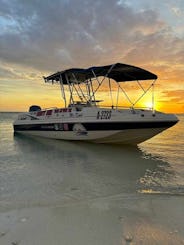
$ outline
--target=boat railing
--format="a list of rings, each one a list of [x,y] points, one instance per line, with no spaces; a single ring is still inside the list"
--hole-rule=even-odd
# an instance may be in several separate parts
[[[104,108],[108,108],[116,110],[123,109],[128,109],[133,110],[137,109],[142,110],[151,110],[152,112],[153,108],[145,107],[137,107],[123,106],[115,106],[111,105],[113,106],[106,105],[102,105],[99,107]]]
[[[41,109],[45,111],[49,110],[58,109],[58,107],[49,107],[47,108],[46,108]]]
[[[38,117],[39,118],[41,117],[39,116],[44,117],[49,117],[53,115],[57,115],[59,113],[71,112],[72,109],[68,107],[64,108],[52,107],[48,108],[45,108],[37,111],[29,112],[29,115],[27,116],[31,115],[29,116],[33,115]]]

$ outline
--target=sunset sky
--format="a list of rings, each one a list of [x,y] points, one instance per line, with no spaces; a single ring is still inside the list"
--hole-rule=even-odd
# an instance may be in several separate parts
[[[85,68],[93,66],[113,64],[118,62],[138,66],[148,70],[158,75],[157,84],[155,88],[156,109],[166,112],[184,113],[184,0],[79,0],[0,0],[0,111],[27,111],[30,105],[36,104],[42,107],[63,106],[60,93],[60,89],[56,86],[44,83],[42,76],[46,76],[57,71],[74,67]],[[133,96],[136,92],[134,85],[128,85]],[[106,93],[102,91],[100,96],[105,97]],[[142,101],[146,106],[147,101]]]

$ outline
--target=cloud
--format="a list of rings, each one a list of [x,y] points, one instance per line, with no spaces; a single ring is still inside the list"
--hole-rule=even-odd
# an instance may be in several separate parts
[[[159,101],[161,102],[166,101],[175,102],[179,104],[184,104],[184,90],[182,89],[179,90],[165,91],[162,92],[163,98],[164,99]],[[168,99],[165,99],[166,98]]]
[[[177,7],[172,7],[171,9],[174,14],[179,17],[183,15],[183,13],[181,9]]]
[[[9,81],[26,80],[30,80],[35,81],[33,80],[38,80],[43,77],[41,73],[37,71],[37,72],[33,69],[26,69],[26,72],[22,67],[22,66],[15,64],[11,64],[3,62],[0,62],[0,77],[1,81]]]
[[[38,1],[34,0],[30,1],[16,0],[11,1],[9,0],[5,1],[1,0],[1,17],[4,18],[4,25],[12,21],[15,31],[11,31],[3,32],[0,36],[0,58],[4,61],[12,63],[16,63],[37,69],[46,70],[58,70],[62,67],[79,66],[89,66],[95,64],[113,63],[131,56],[134,62],[134,56],[140,52],[134,48],[138,41],[143,41],[145,44],[149,42],[148,39],[157,36],[157,33],[165,29],[165,23],[161,19],[158,13],[150,9],[137,12],[125,4],[118,4],[118,1],[110,0],[104,1],[100,0],[96,1],[88,0],[84,1],[80,0],[72,0]]]
[[[6,84],[8,80],[12,83],[8,85],[2,85],[4,90],[12,91],[17,89],[16,84],[23,86],[23,89],[29,91],[30,86],[35,86],[37,90],[42,75],[47,75],[52,72],[73,67],[85,67],[110,64],[118,62],[126,63],[136,65],[149,70],[158,75],[159,81],[156,88],[160,91],[165,89],[167,82],[167,90],[175,90],[175,94],[167,93],[160,93],[160,100],[166,100],[168,95],[171,99],[182,101],[182,97],[179,91],[184,82],[184,44],[182,15],[183,11],[181,6],[182,2],[172,4],[167,1],[163,1],[159,4],[154,1],[141,0],[139,1],[132,0],[130,5],[127,1],[109,0],[98,0],[94,1],[90,0],[46,0],[42,1],[32,0],[27,1],[21,0],[0,0],[0,72],[1,83]],[[130,84],[130,90],[135,91],[136,86]],[[178,19],[177,23],[171,24],[174,19]],[[43,86],[44,91],[48,92],[46,86]],[[180,35],[176,36],[176,27],[177,31]],[[180,14],[180,18],[174,15]]]
[[[2,67],[0,67],[0,75],[1,79],[14,78],[14,73],[10,70],[6,69]]]

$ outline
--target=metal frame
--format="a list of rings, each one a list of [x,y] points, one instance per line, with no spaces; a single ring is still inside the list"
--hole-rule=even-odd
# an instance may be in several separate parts
[[[76,94],[81,102],[84,103],[84,102],[92,104],[96,106],[96,99],[95,97],[96,93],[102,85],[105,79],[108,78],[109,82],[109,88],[110,92],[111,102],[112,103],[111,108],[114,108],[114,102],[113,98],[112,93],[111,79],[108,76],[115,64],[110,67],[110,68],[105,76],[100,80],[98,76],[95,73],[93,69],[92,70],[93,76],[95,77],[86,80],[85,82],[82,82],[84,84],[85,88],[86,89],[82,89],[80,85],[82,85],[80,81],[78,81],[74,73],[72,73],[72,74],[74,81],[70,81],[68,76],[66,73],[65,76],[69,90],[70,96],[69,101],[69,105],[74,104],[78,101],[75,101],[74,96],[74,92],[76,92]],[[116,82],[118,86],[116,98],[116,103],[115,108],[118,109],[119,95],[120,89],[124,95],[131,105],[130,109],[134,109],[136,104],[145,96],[150,89],[152,89],[152,110],[154,113],[154,87],[156,80],[156,78],[148,87],[146,90],[142,85],[139,80],[136,80],[136,81],[140,88],[143,92],[139,98],[135,101],[133,102],[128,95],[124,89],[120,84],[120,82]],[[61,94],[65,104],[65,108],[67,105],[65,88],[62,79],[61,75],[59,81],[61,89]],[[98,85],[96,88],[93,85],[92,81],[95,81],[93,80],[97,81]]]

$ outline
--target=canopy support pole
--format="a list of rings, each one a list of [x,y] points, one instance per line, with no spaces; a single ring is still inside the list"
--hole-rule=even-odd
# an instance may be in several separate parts
[[[119,88],[121,87],[118,86],[117,96],[116,105],[116,111],[118,107],[119,94]]]
[[[106,77],[107,79],[108,75],[116,64],[113,64],[107,72],[103,79],[100,81],[99,80],[94,71],[93,70],[92,68],[92,72],[96,80],[98,81],[99,85],[98,86],[94,91],[92,95],[93,97],[96,92],[100,87],[105,79]]]
[[[153,83],[152,90],[152,111],[154,115],[155,113],[155,102],[154,95],[155,97],[154,93],[154,89],[155,83]]]
[[[137,101],[141,101],[140,100],[150,89],[151,88],[153,87],[156,81],[155,79],[151,84],[143,93],[133,104],[133,106],[137,104],[139,102]],[[152,98],[152,103],[153,101],[153,96]],[[153,108],[153,105],[152,106]]]
[[[111,85],[111,81],[109,77],[109,86],[111,99],[112,107],[111,105],[112,109],[114,107],[113,103],[112,90]]]
[[[83,97],[87,103],[87,101],[88,101],[82,90],[78,81],[76,78],[75,74],[73,72],[72,75],[74,79],[75,79],[76,83],[77,84],[80,91],[82,95],[83,96],[79,95],[79,93],[76,88],[75,88],[78,95],[81,100],[83,100],[81,98]]]
[[[69,88],[70,94],[69,104],[71,104],[71,101],[73,105],[74,103],[73,96],[70,85],[69,80],[67,74],[65,74],[65,77]]]
[[[141,89],[145,92],[145,89],[144,88],[139,81],[138,79],[137,82]]]
[[[77,89],[75,85],[73,83],[73,86],[77,94],[81,101],[83,101],[83,96],[81,96]]]
[[[65,106],[66,109],[66,97],[63,83],[61,74],[60,77],[60,82],[61,94],[64,100]]]
[[[92,83],[92,82],[91,78],[89,81],[91,88],[92,93],[91,97],[93,100],[96,106],[96,100],[94,91]]]
[[[87,94],[90,102],[91,104],[91,99],[92,101],[91,96],[90,84],[88,83],[88,79],[86,82],[86,88]]]
[[[134,105],[132,101],[130,99],[125,91],[120,85],[117,81],[118,87],[119,88],[120,88],[126,97],[129,102],[132,106],[133,108]]]

